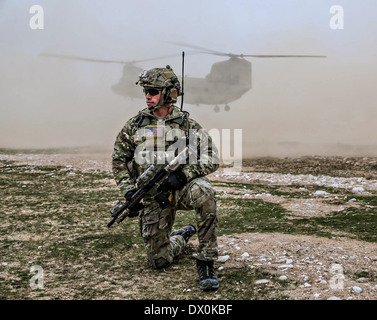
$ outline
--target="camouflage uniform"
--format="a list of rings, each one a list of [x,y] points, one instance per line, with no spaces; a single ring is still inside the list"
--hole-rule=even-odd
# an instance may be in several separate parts
[[[156,151],[156,139],[165,139],[164,152],[178,139],[167,139],[168,132],[172,130],[179,132],[194,132],[193,136],[196,141],[197,151],[208,156],[203,162],[185,164],[182,169],[188,180],[187,184],[181,189],[173,192],[172,205],[162,211],[157,201],[150,197],[143,200],[144,208],[139,216],[140,231],[144,241],[148,260],[153,268],[162,268],[168,266],[176,256],[180,254],[186,245],[186,241],[180,235],[170,236],[173,227],[175,216],[177,210],[195,210],[199,243],[197,259],[207,261],[215,260],[218,254],[217,247],[217,214],[215,192],[206,176],[219,168],[217,150],[207,132],[195,121],[189,118],[187,112],[182,112],[174,105],[172,112],[164,118],[160,119],[146,108],[128,121],[116,138],[113,155],[113,171],[115,179],[122,193],[125,194],[129,191],[135,189],[136,178],[144,172],[150,164],[135,161],[135,153],[142,145],[152,141],[153,147]],[[163,167],[167,162],[158,162],[159,152],[153,152],[154,163]]]

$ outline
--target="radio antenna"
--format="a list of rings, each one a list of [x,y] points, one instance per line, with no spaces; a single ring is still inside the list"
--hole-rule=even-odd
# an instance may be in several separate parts
[[[182,81],[181,88],[181,113],[183,109],[184,92],[184,58],[185,54],[183,50],[182,55],[182,79],[181,83]]]

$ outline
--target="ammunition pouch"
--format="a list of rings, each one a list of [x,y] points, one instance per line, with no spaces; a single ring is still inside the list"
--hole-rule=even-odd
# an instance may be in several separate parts
[[[164,192],[157,194],[154,198],[158,203],[160,205],[161,209],[165,209],[172,205],[171,204],[171,200],[172,194],[171,194],[167,192]]]

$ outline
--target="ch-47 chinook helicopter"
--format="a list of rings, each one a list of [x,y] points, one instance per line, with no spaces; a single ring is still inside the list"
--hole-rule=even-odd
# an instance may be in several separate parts
[[[184,77],[184,101],[188,104],[199,105],[201,104],[214,106],[216,112],[220,111],[219,105],[224,105],[224,111],[230,111],[229,103],[238,100],[243,95],[251,89],[251,73],[252,67],[250,62],[244,58],[323,58],[326,56],[316,55],[251,55],[227,53],[217,51],[197,46],[176,42],[174,44],[196,49],[193,53],[201,53],[219,56],[229,57],[228,60],[217,62],[212,65],[210,72],[205,78]],[[114,92],[127,98],[143,98],[143,94],[139,87],[135,85],[138,75],[144,70],[135,64],[170,57],[177,55],[173,55],[141,60],[128,61],[105,60],[53,54],[41,54],[45,56],[101,63],[112,63],[123,64],[123,73],[118,83],[111,86]]]

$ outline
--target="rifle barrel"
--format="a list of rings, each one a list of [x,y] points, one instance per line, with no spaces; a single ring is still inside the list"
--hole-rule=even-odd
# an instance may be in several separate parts
[[[116,217],[114,217],[107,225],[107,227],[111,227],[115,222],[116,221]]]

